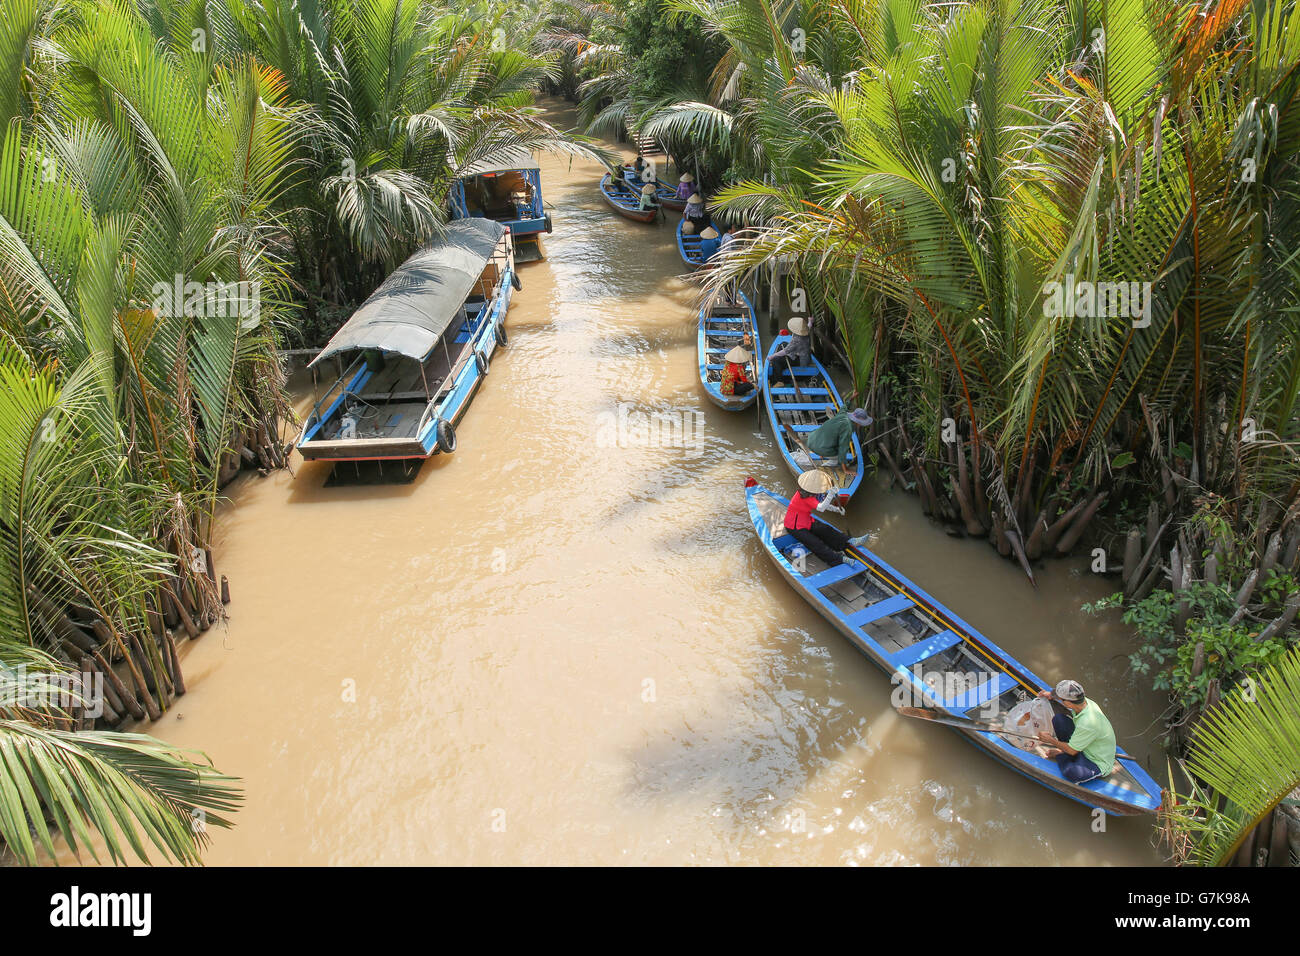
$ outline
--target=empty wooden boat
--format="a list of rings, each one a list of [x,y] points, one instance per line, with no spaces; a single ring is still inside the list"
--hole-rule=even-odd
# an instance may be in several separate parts
[[[609,173],[605,173],[600,183],[600,190],[607,203],[618,213],[627,219],[644,223],[653,223],[661,213],[658,204],[646,210],[640,207],[641,196],[640,191],[635,189],[622,176],[616,179]]]
[[[809,452],[804,443],[808,434],[827,421],[843,408],[842,400],[829,374],[814,355],[811,366],[794,366],[785,359],[776,359],[781,378],[776,384],[770,383],[766,374],[771,354],[790,341],[790,334],[784,331],[771,344],[760,381],[777,446],[788,467],[796,477],[812,467],[821,467],[834,484],[838,494],[847,500],[861,485],[865,472],[861,443],[855,431],[853,439],[853,462],[836,466],[822,466],[822,458]]]
[[[677,211],[685,210],[686,200],[677,198],[675,189],[661,182],[656,181],[655,197],[659,204],[666,209]],[[622,168],[625,181],[639,193],[643,184],[637,175],[633,166],[625,164]]]
[[[1011,708],[1048,687],[1042,680],[870,551],[851,550],[852,563],[827,567],[783,530],[787,499],[758,485],[752,478],[745,481],[749,515],[759,539],[783,577],[835,628],[895,680],[909,701],[953,717],[998,722]],[[1040,744],[1026,751],[998,732],[962,729],[955,730],[970,742],[1008,767],[1065,796],[1117,816],[1153,813],[1160,806],[1161,788],[1135,759],[1120,749],[1109,776],[1075,784],[1063,777],[1054,759],[1044,756]]]
[[[496,348],[507,343],[504,321],[513,290],[518,287],[510,232],[502,225],[485,217],[450,222],[445,237],[414,254],[388,277],[340,329],[310,365],[317,368],[334,359],[339,376],[309,414],[296,446],[306,460],[353,461],[419,459],[456,449],[455,429],[485,376]]]
[[[714,404],[726,410],[735,411],[751,407],[757,399],[759,374],[761,370],[761,344],[756,313],[749,299],[741,292],[736,303],[718,303],[700,310],[698,323],[697,348],[700,379],[707,396]],[[753,356],[745,371],[757,387],[744,396],[724,396],[719,389],[725,364],[724,356],[734,347],[743,343],[747,331],[750,337],[748,348]]]
[[[543,258],[540,235],[552,232],[552,219],[545,211],[539,165],[529,150],[511,147],[495,152],[494,157],[476,163],[463,170],[450,189],[451,219],[485,218],[500,222],[510,230],[514,242],[516,262],[536,261]]]
[[[683,233],[683,226],[686,220],[682,219],[678,224],[676,233],[679,252],[684,262],[693,268],[698,268],[704,264],[704,257],[701,247],[701,241],[698,235],[688,235]]]

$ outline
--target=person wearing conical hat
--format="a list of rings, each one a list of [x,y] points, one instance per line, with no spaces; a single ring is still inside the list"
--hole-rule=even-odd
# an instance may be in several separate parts
[[[751,383],[746,375],[745,366],[752,360],[752,353],[742,346],[738,345],[729,350],[724,357],[725,363],[719,389],[722,395],[742,397],[754,391],[755,385]]]
[[[639,208],[645,210],[656,208],[658,204],[655,195],[655,187],[653,183],[647,183],[642,187]]]
[[[772,353],[768,359],[768,374],[769,382],[777,382],[794,368],[810,366],[812,357],[809,325],[803,317],[795,316],[788,321],[789,341]]]
[[[842,554],[847,547],[864,547],[870,539],[870,534],[851,537],[828,523],[814,520],[814,513],[830,511],[843,515],[846,509],[834,503],[831,493],[834,484],[823,471],[809,470],[799,476],[797,490],[790,500],[784,519],[784,529],[808,550],[829,566],[850,562]]]
[[[847,464],[852,461],[853,441],[856,427],[866,428],[873,423],[873,418],[860,408],[849,411],[840,411],[808,435],[806,442],[809,451],[821,458],[823,464],[833,466],[843,463]]]
[[[700,249],[702,257],[702,262],[707,263],[715,256],[721,247],[719,233],[711,225],[704,228],[700,233]]]
[[[704,200],[698,192],[694,192],[688,199],[683,214],[684,219],[693,225],[696,233],[700,233],[707,227],[711,226],[711,219],[705,207]]]
[[[694,178],[692,174],[688,172],[683,174],[679,179],[679,184],[676,191],[676,198],[679,200],[689,200],[690,196],[695,193]]]

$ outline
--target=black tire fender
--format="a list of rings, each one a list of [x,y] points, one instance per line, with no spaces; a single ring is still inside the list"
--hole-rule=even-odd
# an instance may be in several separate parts
[[[552,217],[548,214],[544,215],[545,229],[546,233],[551,234],[553,229]]]
[[[517,291],[522,291],[522,282],[517,272],[512,271],[511,278],[512,287]]]
[[[498,345],[503,347],[508,344],[508,336],[503,321],[495,325],[495,335]]]
[[[450,422],[445,419],[439,419],[436,428],[436,438],[437,446],[443,454],[452,454],[456,448],[456,438],[454,428]]]
[[[488,361],[484,356],[482,352],[476,349],[475,352],[475,362],[481,377],[487,376],[489,364]]]

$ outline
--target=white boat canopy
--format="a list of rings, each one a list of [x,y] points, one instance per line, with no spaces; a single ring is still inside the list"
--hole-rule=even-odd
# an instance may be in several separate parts
[[[450,222],[446,227],[446,235],[412,255],[388,277],[335,334],[309,365],[313,366],[334,355],[347,351],[375,349],[423,361],[451,325],[464,319],[463,303],[478,281],[507,228],[491,219],[471,218]]]

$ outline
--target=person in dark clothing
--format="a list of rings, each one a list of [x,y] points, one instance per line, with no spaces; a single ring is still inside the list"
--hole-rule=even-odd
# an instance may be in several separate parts
[[[834,565],[849,561],[841,553],[848,547],[864,547],[871,535],[851,537],[827,523],[814,521],[814,512],[832,511],[844,515],[844,508],[833,503],[830,494],[833,486],[829,477],[823,472],[811,470],[800,475],[797,490],[790,500],[784,520],[784,529],[812,553],[828,565]]]
[[[788,329],[791,334],[790,341],[769,356],[767,369],[769,382],[774,383],[787,374],[787,364],[790,368],[808,366],[811,360],[811,348],[808,325],[805,319],[797,316],[790,319]]]

